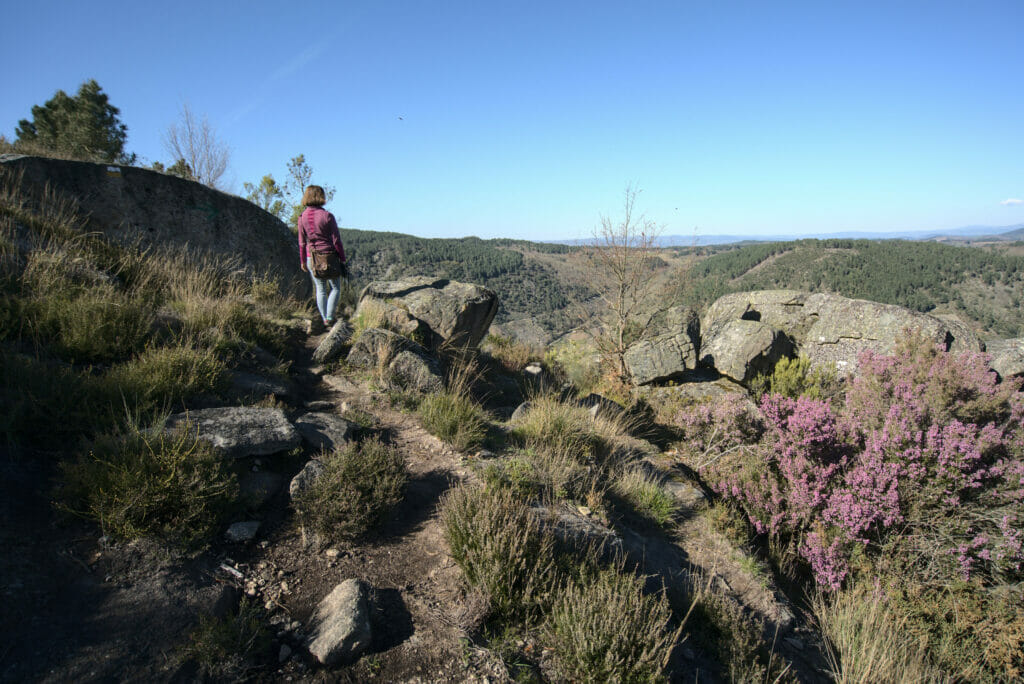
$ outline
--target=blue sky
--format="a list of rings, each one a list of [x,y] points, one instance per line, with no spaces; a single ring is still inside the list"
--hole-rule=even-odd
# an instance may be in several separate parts
[[[642,189],[637,204],[669,234],[782,234],[941,229],[973,224],[1008,225],[1023,221],[1024,173],[1024,2],[873,2],[602,2],[371,1],[292,4],[277,2],[4,2],[0,132],[11,138],[17,122],[59,89],[73,92],[89,77],[99,81],[129,128],[128,148],[146,161],[170,161],[160,139],[184,103],[207,117],[233,152],[229,172],[233,191],[269,172],[282,180],[288,159],[302,152],[315,170],[314,180],[339,189],[331,208],[343,226],[422,235],[569,239],[589,236],[602,215],[617,217],[627,183]]]

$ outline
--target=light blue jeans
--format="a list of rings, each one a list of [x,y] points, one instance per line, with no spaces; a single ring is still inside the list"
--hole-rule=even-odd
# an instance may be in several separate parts
[[[307,268],[313,282],[315,293],[316,304],[322,318],[326,321],[334,322],[334,314],[340,292],[340,277],[332,279],[321,279],[314,276],[313,271],[312,258],[310,255],[307,259]],[[330,285],[330,292],[326,291]]]

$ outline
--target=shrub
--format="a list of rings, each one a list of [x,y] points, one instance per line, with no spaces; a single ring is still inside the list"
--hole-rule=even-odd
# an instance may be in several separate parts
[[[448,493],[441,503],[441,520],[453,558],[463,571],[469,584],[479,588],[487,598],[493,614],[502,619],[533,620],[550,605],[555,578],[554,540],[550,533],[544,530],[537,515],[514,493],[504,488],[460,487]]]
[[[795,359],[785,357],[779,360],[771,373],[757,376],[752,382],[750,388],[755,398],[765,394],[778,394],[792,398],[804,396],[816,399],[834,398],[840,393],[841,385],[834,368],[819,367],[812,369],[810,361],[805,355]]]
[[[672,424],[681,431],[681,438],[676,444],[681,459],[695,469],[701,470],[724,456],[741,450],[746,446],[757,442],[763,431],[760,421],[745,395],[731,394],[723,398],[712,401],[693,402],[678,409],[672,419]]]
[[[672,521],[678,509],[678,505],[676,501],[664,488],[658,478],[640,469],[635,469],[624,472],[617,477],[613,486],[614,491],[630,504],[635,512],[658,525],[666,525]]]
[[[266,652],[271,644],[271,635],[262,622],[262,613],[257,603],[243,597],[237,613],[219,619],[205,615],[200,617],[200,624],[190,635],[186,655],[193,657],[204,669],[206,673],[216,679],[235,679],[251,660]]]
[[[562,375],[581,393],[585,394],[594,391],[601,379],[601,368],[600,355],[596,348],[574,340],[567,343],[549,348],[544,357],[545,364],[553,368]]]
[[[135,430],[128,434],[101,437],[94,443],[92,451],[75,462],[62,464],[62,482],[57,492],[62,510],[99,522],[104,533],[127,539],[150,536],[186,546],[198,546],[210,538],[236,501],[238,490],[236,480],[210,446],[183,430],[168,435],[159,427],[151,432]]]
[[[448,442],[457,449],[464,450],[481,444],[487,433],[487,420],[483,409],[466,394],[457,394],[449,391],[427,395],[419,403],[418,412],[424,428],[432,434]]]
[[[569,455],[581,462],[587,462],[606,457],[611,450],[611,441],[625,433],[622,427],[616,420],[602,417],[593,418],[584,407],[560,401],[557,397],[546,395],[531,399],[529,407],[513,427],[512,436],[522,444],[529,447],[535,447]]]
[[[932,668],[919,648],[919,641],[906,627],[907,619],[896,611],[876,592],[858,590],[838,592],[830,596],[818,593],[812,603],[818,626],[826,640],[826,651],[831,673],[836,682],[845,683],[892,682],[944,682],[944,677]]]
[[[112,394],[122,396],[126,402],[144,412],[167,409],[191,396],[214,391],[223,386],[225,365],[211,350],[186,346],[174,347],[150,348],[134,359],[114,367],[103,377]]]
[[[490,484],[508,487],[523,497],[548,501],[563,499],[581,500],[594,497],[602,488],[596,476],[595,469],[580,461],[569,452],[543,448],[527,448],[516,451],[508,457],[490,465],[484,475]]]
[[[551,647],[565,676],[573,681],[614,682],[662,681],[673,648],[678,641],[682,628],[669,629],[672,612],[664,595],[650,596],[644,594],[642,580],[618,567],[612,567],[582,581],[571,581],[560,593],[551,610],[547,625]]]
[[[483,350],[499,361],[508,372],[520,372],[532,361],[540,360],[544,353],[538,348],[512,338],[491,334],[486,338]]]
[[[403,459],[395,450],[376,439],[369,439],[359,443],[351,443],[342,449],[323,458],[324,471],[315,481],[312,487],[300,496],[294,504],[300,521],[328,539],[350,540],[364,535],[383,520],[385,514],[401,500],[407,477]]]

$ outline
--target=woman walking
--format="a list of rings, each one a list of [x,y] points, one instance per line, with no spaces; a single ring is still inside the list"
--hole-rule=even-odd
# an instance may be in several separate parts
[[[317,307],[324,325],[329,328],[335,323],[335,312],[340,292],[340,279],[345,270],[346,259],[335,217],[323,208],[326,201],[325,191],[321,186],[311,185],[306,187],[302,199],[305,208],[299,218],[297,227],[298,233],[300,263],[302,270],[310,273],[313,280]]]

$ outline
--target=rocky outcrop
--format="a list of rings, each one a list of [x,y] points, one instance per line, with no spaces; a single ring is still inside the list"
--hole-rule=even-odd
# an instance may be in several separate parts
[[[1003,379],[1018,377],[1024,377],[1024,338],[993,340],[986,342],[986,351],[991,355],[990,366]]]
[[[165,424],[165,430],[172,431],[184,427],[192,434],[209,443],[218,451],[229,457],[238,458],[268,455],[290,450],[299,446],[301,442],[300,435],[286,417],[281,409],[253,407],[223,407],[198,410],[169,416]]]
[[[699,319],[694,311],[687,307],[674,307],[658,314],[653,318],[643,338],[626,349],[623,359],[633,384],[644,385],[679,379],[688,371],[695,369],[697,364],[697,353],[700,343]]]
[[[792,290],[772,290],[729,294],[712,303],[702,319],[702,359],[709,355],[708,346],[721,336],[726,327],[737,321],[761,323],[785,335],[794,345],[794,353],[805,354],[815,366],[834,365],[840,376],[848,376],[856,370],[857,358],[861,351],[869,349],[887,355],[894,351],[895,341],[907,331],[917,331],[951,351],[977,351],[982,347],[973,332],[958,319],[947,317],[943,319],[897,306],[822,293],[816,294]]]
[[[385,310],[388,321],[404,332],[406,328],[426,331],[425,342],[434,350],[445,344],[463,347],[476,347],[484,337],[497,311],[498,299],[494,292],[481,286],[442,279],[419,277],[385,282],[379,281],[369,284],[360,295],[360,308],[369,300],[376,300]]]
[[[441,391],[444,387],[444,376],[438,363],[424,347],[392,331],[378,328],[371,328],[363,331],[352,347],[347,358],[349,365],[360,368],[384,370],[387,379],[402,388],[426,393]]]
[[[280,220],[247,200],[209,188],[203,184],[141,168],[17,155],[2,155],[0,163],[30,196],[46,186],[74,200],[89,229],[123,243],[139,243],[142,248],[162,249],[168,245],[213,254],[218,263],[237,258],[239,268],[254,274],[272,273],[279,278],[285,293],[304,297],[310,286],[308,277],[299,270],[297,248],[293,234]]]
[[[721,374],[739,383],[748,383],[759,374],[770,372],[781,358],[794,355],[794,346],[791,339],[784,333],[765,323],[752,320],[741,319],[730,321],[723,325],[714,336],[704,341],[701,351],[701,364],[707,367],[713,367]]]
[[[355,661],[370,645],[372,638],[368,597],[369,587],[363,581],[350,579],[339,584],[319,604],[313,617],[308,650],[322,665],[331,666]]]
[[[295,420],[295,426],[307,446],[314,451],[333,452],[346,446],[353,439],[354,426],[348,421],[334,414],[319,412],[313,412],[302,415]]]

